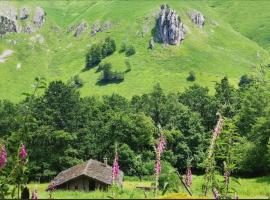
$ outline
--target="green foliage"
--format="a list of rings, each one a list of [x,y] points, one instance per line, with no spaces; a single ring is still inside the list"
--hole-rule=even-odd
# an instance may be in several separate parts
[[[88,68],[98,65],[101,61],[102,57],[102,48],[100,44],[93,44],[89,50],[86,55],[86,58],[85,63],[86,63],[85,67]]]
[[[83,86],[83,80],[78,76],[80,75],[76,75],[72,77],[71,78],[68,82],[68,85],[71,87],[75,88],[79,88]]]
[[[190,71],[189,74],[188,78],[187,76],[187,81],[191,81],[191,82],[195,81],[196,77],[194,72],[192,71]]]
[[[102,45],[102,57],[104,58],[111,55],[116,49],[116,45],[115,40],[109,37],[106,37],[105,40]]]
[[[111,65],[107,64],[107,65],[102,66],[103,70],[101,75],[99,79],[99,82],[103,83],[120,82],[124,81],[124,74],[123,72],[119,72],[115,71],[114,73],[111,69],[112,68]]]
[[[231,86],[227,77],[224,77],[221,81],[221,82],[216,84],[216,91],[215,96],[218,101],[219,101],[220,109],[221,114],[225,117],[233,117],[237,111],[237,110],[239,106],[238,94],[234,87],[232,85]]]
[[[110,69],[111,67],[111,63],[100,63],[96,71],[97,72],[103,71],[105,69]]]
[[[136,52],[135,47],[132,45],[128,45],[127,47],[126,45],[125,51],[125,55],[129,57],[130,56],[134,55]]]
[[[162,162],[161,164],[162,168],[161,173],[159,179],[159,187],[162,192],[163,196],[166,192],[179,192],[180,187],[181,183],[181,182],[175,170],[171,165],[170,163],[166,162]]]
[[[255,80],[251,77],[247,75],[243,75],[243,77],[242,75],[238,84],[239,87],[246,87],[253,83]]]

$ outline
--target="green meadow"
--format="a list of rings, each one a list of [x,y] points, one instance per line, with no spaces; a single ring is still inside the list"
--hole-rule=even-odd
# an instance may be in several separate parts
[[[237,190],[237,194],[239,198],[252,199],[257,198],[261,199],[265,199],[269,198],[270,194],[270,179],[269,175],[264,177],[250,178],[238,178],[238,183],[235,182],[231,185]],[[144,179],[141,181],[135,177],[125,177],[123,188],[118,190],[116,194],[115,198],[145,198],[143,190],[135,188],[138,186],[150,186],[153,181],[151,178]],[[85,192],[75,191],[65,191],[57,190],[53,193],[53,197],[57,199],[63,199],[67,198],[72,199],[89,199],[95,198],[99,199],[104,198],[112,198],[112,190],[104,191]],[[210,192],[207,196],[208,197],[202,196],[201,189],[203,180],[203,176],[198,176],[194,175],[193,178],[193,184],[191,190],[193,197],[189,196],[182,186],[179,193],[168,192],[163,195],[159,191],[157,198],[172,198],[170,199],[177,198],[214,198]],[[39,198],[48,198],[49,196],[48,192],[45,191],[49,183],[37,184],[39,183],[32,183],[28,185],[31,192],[35,187],[38,191]],[[146,193],[146,197],[149,198],[155,198],[153,193],[155,192],[151,191]]]

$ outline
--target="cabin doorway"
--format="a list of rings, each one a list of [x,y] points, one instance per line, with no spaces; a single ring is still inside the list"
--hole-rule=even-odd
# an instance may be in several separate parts
[[[91,180],[89,180],[89,191],[94,191],[95,189],[95,181]]]

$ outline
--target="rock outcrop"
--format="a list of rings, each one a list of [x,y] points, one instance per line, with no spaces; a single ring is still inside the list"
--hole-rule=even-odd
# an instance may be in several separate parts
[[[40,7],[36,7],[35,12],[35,14],[33,20],[34,24],[38,27],[41,27],[45,21],[45,15],[46,15],[44,10],[42,10],[44,9]]]
[[[18,15],[17,19],[24,20],[28,18],[30,13],[30,10],[28,8],[24,7],[22,8],[21,8],[19,12],[19,17]]]
[[[5,2],[6,3],[1,3],[0,8],[0,34],[1,36],[12,32],[25,33],[30,34],[34,32],[44,24],[45,20],[45,11],[40,7],[36,7],[34,11],[33,12],[31,12],[30,8],[24,7],[18,9],[10,4]],[[31,14],[31,13],[35,14],[32,17]]]
[[[107,21],[101,25],[100,24],[99,22],[98,22],[94,24],[93,25],[91,28],[91,34],[90,32],[91,36],[93,36],[97,34],[95,33],[102,32],[109,30],[112,26],[112,23],[108,21]]]
[[[78,24],[74,33],[74,37],[78,37],[81,33],[87,30],[88,26],[89,25],[85,22],[81,22],[83,23]]]
[[[170,9],[168,5],[161,5],[159,16],[156,23],[155,32],[155,41],[159,42],[163,42],[165,44],[177,45],[178,44],[184,39],[184,35],[185,33],[183,24],[179,16],[174,10]]]
[[[194,23],[200,27],[201,29],[204,25],[205,21],[205,19],[202,13],[197,11],[193,11],[189,13],[189,16],[193,23]]]
[[[5,33],[18,32],[18,29],[15,21],[3,16],[0,16],[0,36],[7,34]]]

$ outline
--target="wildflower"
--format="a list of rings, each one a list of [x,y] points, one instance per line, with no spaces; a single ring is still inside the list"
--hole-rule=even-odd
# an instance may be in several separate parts
[[[192,172],[190,166],[188,169],[187,167],[185,179],[185,184],[189,187],[191,187],[192,183]]]
[[[165,139],[163,135],[161,135],[159,139],[158,148],[157,146],[157,150],[161,155],[163,151],[164,151],[166,143]]]
[[[7,161],[7,153],[5,147],[6,146],[2,146],[0,153],[0,169],[4,167],[6,165]]]
[[[218,121],[214,130],[214,134],[217,136],[219,136],[221,132],[223,124],[223,120],[221,115],[219,114],[218,113],[219,117]]]
[[[20,149],[19,156],[19,157],[21,160],[25,160],[26,156],[27,156],[27,152],[24,144],[23,143]]]
[[[215,188],[212,189],[213,195],[215,200],[218,200],[220,197],[218,190]]]
[[[157,159],[156,161],[155,170],[155,174],[158,175],[160,174],[161,170],[161,168],[160,159]]]
[[[113,180],[117,177],[119,176],[119,171],[120,173],[118,161],[119,159],[118,154],[116,153],[113,165],[112,172],[112,176]]]
[[[156,160],[155,171],[156,175],[159,175],[161,171],[161,166],[160,159],[161,155],[165,149],[166,142],[164,137],[161,133],[159,140],[159,142],[156,149]]]
[[[230,172],[229,171],[225,171],[224,174],[224,179],[227,184],[228,181],[230,176]]]
[[[34,189],[32,192],[32,194],[31,199],[34,200],[38,200],[38,196],[37,189]]]

